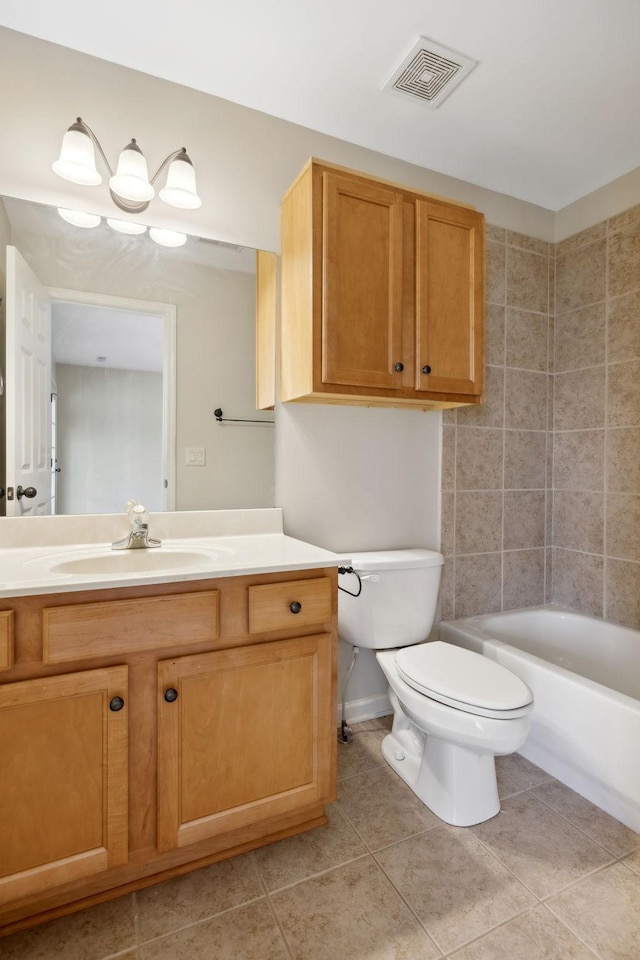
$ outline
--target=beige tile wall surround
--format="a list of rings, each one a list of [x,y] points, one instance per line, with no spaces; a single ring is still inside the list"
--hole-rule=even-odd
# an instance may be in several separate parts
[[[551,269],[550,245],[544,241],[492,226],[487,226],[486,397],[483,406],[463,408],[443,414],[442,548],[445,558],[441,594],[441,616],[447,618],[544,602],[549,393],[549,356]]]
[[[443,423],[442,548],[446,558],[441,595],[442,618],[527,606],[551,600],[640,629],[640,204],[625,211],[554,245],[491,226],[487,227],[486,400],[483,406],[446,412]]]
[[[636,206],[559,243],[556,250],[556,293],[553,424],[554,429],[552,549],[552,574],[548,587],[551,598],[598,616],[640,629],[640,400],[640,204]]]

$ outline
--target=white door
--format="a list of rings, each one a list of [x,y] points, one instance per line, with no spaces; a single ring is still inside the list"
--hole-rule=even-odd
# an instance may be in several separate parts
[[[16,248],[7,245],[6,366],[6,439],[7,443],[6,458],[7,516],[39,515],[51,513],[51,301],[44,287]]]

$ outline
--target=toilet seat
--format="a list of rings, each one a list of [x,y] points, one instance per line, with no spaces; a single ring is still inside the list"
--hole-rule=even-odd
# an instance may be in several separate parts
[[[530,712],[533,696],[525,683],[507,669],[478,653],[440,641],[433,641],[403,648],[396,653],[395,661],[396,669],[401,679],[416,691],[438,702],[475,715],[499,719],[509,719],[523,716]]]

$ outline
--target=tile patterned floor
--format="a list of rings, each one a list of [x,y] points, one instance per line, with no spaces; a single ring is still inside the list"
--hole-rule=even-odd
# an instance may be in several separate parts
[[[0,941],[1,960],[168,960],[636,960],[640,957],[640,837],[516,754],[497,761],[502,811],[488,822],[468,829],[445,825],[429,812],[382,760],[379,744],[388,726],[386,718],[356,726],[353,744],[339,747],[339,785],[337,802],[329,807],[329,825]]]

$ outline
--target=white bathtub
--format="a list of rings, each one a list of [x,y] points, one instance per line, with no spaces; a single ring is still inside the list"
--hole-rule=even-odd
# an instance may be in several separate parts
[[[640,632],[579,614],[561,606],[551,605],[440,622],[439,639],[480,652],[505,666],[526,682],[535,694],[530,736],[519,753],[633,829],[640,832]]]

